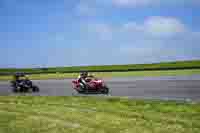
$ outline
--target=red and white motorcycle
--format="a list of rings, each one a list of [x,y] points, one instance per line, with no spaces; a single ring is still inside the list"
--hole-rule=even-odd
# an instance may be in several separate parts
[[[79,81],[77,80],[73,80],[72,82],[72,86],[75,91],[81,94],[94,94],[92,93],[99,94],[109,94],[110,89],[108,88],[103,80],[95,78],[91,79],[86,80],[87,86],[87,88],[83,88],[83,87]]]

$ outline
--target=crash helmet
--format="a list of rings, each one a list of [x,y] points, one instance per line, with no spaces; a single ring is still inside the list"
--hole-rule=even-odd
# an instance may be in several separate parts
[[[84,71],[85,72],[81,72],[80,75],[82,77],[87,77],[88,75],[88,73]]]
[[[84,75],[87,76],[88,76],[88,72],[84,72]]]
[[[84,72],[81,72],[80,75],[83,76],[84,76]]]

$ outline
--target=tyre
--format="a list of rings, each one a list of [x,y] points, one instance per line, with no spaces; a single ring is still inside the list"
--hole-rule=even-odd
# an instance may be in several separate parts
[[[11,87],[13,92],[17,92],[17,90],[18,90],[16,85],[12,84],[11,83]]]
[[[13,87],[13,92],[16,93],[18,92],[18,89],[15,87]]]
[[[80,86],[79,89],[78,93],[83,94],[87,93],[87,89],[85,88],[83,87],[85,86]]]
[[[108,87],[104,87],[103,92],[105,94],[109,94],[109,88]]]
[[[32,89],[33,92],[39,92],[39,88],[37,86],[33,86]]]
[[[81,90],[77,92],[80,94],[87,94],[87,91],[85,90]]]
[[[25,89],[23,87],[19,87],[19,92],[22,92],[20,93],[25,92]]]

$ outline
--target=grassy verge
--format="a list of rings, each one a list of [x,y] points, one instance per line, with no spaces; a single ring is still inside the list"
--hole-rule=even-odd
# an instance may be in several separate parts
[[[19,97],[0,97],[0,132],[3,133],[63,133],[71,132],[76,133],[200,133],[200,104],[196,104],[168,102],[153,101],[131,100],[124,98],[112,98],[78,97],[30,97],[23,96]]]
[[[62,72],[60,73],[67,72],[78,72],[83,70],[88,71],[119,71],[136,70],[134,71],[141,70],[150,70],[148,69],[158,70],[177,69],[181,69],[186,68],[184,69],[196,68],[200,68],[200,60],[190,60],[188,61],[181,61],[169,62],[165,62],[149,64],[137,64],[119,65],[110,65],[92,66],[80,66],[64,67],[46,68],[27,68],[21,69],[9,68],[5,69],[1,68],[0,71],[0,73],[10,73],[19,72],[38,73],[49,73]]]
[[[190,70],[171,70],[165,71],[167,70],[159,71],[144,71],[126,72],[104,72],[92,73],[96,76],[101,78],[120,77],[139,77],[156,76],[185,76],[200,74],[200,69],[192,69]],[[78,75],[78,73],[56,73],[54,74],[34,74],[29,76],[31,80],[32,79],[41,79],[39,80],[48,79],[57,79],[72,78],[76,78]],[[12,78],[12,76],[0,76],[0,80],[11,80]]]

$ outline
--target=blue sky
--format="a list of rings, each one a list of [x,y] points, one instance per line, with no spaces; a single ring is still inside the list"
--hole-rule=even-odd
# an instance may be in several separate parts
[[[154,63],[153,62],[181,60],[200,59],[200,18],[199,14],[200,10],[200,0],[109,0],[24,0],[0,0],[0,67],[43,67],[66,66],[114,64]]]

